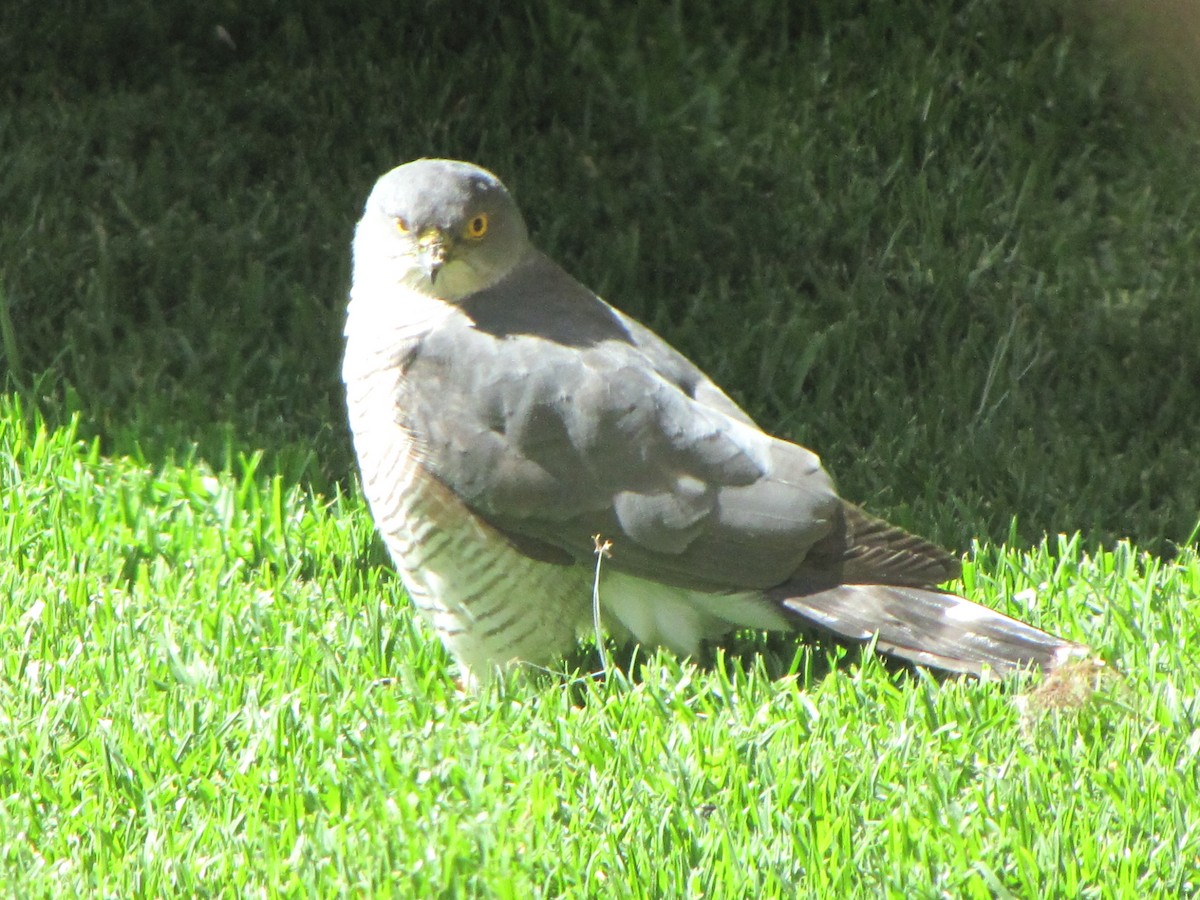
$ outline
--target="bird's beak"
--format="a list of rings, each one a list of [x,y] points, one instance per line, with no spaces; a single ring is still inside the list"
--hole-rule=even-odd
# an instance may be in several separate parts
[[[419,260],[422,267],[432,283],[436,283],[437,276],[447,261],[453,246],[452,239],[441,230],[436,228],[429,228],[418,237]]]

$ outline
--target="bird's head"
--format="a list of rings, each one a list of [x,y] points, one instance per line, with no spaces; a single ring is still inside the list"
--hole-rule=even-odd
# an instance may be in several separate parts
[[[372,278],[405,285],[431,297],[454,302],[492,285],[519,263],[530,250],[526,227],[517,206],[499,179],[488,171],[469,163],[438,159],[421,159],[399,166],[378,179],[356,229],[354,245],[356,281],[362,270],[369,269]]]

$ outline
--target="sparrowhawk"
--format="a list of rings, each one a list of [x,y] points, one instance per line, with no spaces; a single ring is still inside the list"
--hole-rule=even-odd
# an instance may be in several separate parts
[[[512,663],[550,664],[591,627],[596,537],[611,543],[597,583],[601,618],[610,633],[691,655],[707,640],[740,628],[772,630],[814,625],[847,642],[876,641],[877,649],[917,664],[955,672],[1049,670],[1086,649],[936,587],[960,574],[956,557],[841,500],[814,452],[766,433],[695,365],[643,325],[617,311],[533,247],[514,199],[494,174],[464,162],[424,158],[398,167],[378,179],[355,230],[344,370],[349,418],[367,501],[411,599],[473,683]]]

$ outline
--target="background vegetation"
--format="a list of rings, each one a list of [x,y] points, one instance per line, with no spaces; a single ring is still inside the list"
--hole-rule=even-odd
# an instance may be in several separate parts
[[[1075,7],[991,2],[676,4],[306,4],[62,3],[52,9],[22,0],[0,11],[0,315],[8,394],[0,411],[0,875],[17,895],[577,894],[735,896],[753,893],[1106,896],[1194,893],[1200,856],[1197,636],[1200,407],[1200,151],[1186,84],[1125,67]],[[1049,713],[994,686],[897,676],[872,663],[825,670],[824,653],[777,642],[709,671],[656,656],[630,681],[521,680],[481,699],[456,696],[443,654],[413,622],[356,491],[337,374],[351,227],[375,176],[425,154],[472,159],[498,172],[519,197],[538,243],[613,303],[646,320],[710,372],[767,427],[819,450],[849,498],[969,554],[966,592],[1094,646],[1120,672],[1082,712]]]

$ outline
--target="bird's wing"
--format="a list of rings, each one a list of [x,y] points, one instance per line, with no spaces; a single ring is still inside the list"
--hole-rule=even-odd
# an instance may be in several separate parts
[[[463,315],[452,317],[424,337],[406,359],[397,415],[417,442],[423,464],[480,516],[514,538],[515,545],[545,544],[580,560],[592,556],[596,534],[612,542],[610,565],[657,581],[712,590],[767,588],[791,577],[813,547],[831,535],[843,508],[816,454],[765,434],[691,363],[646,329],[622,316],[539,254],[494,287],[460,303]]]

